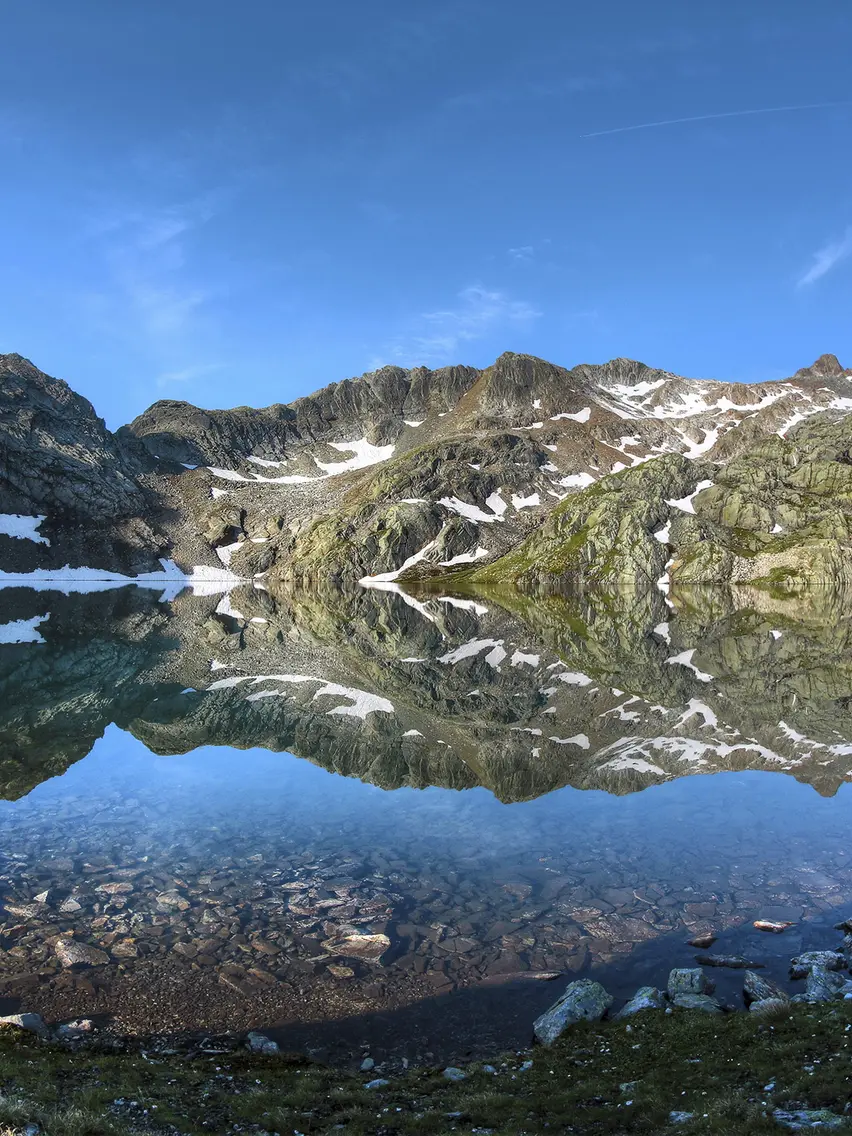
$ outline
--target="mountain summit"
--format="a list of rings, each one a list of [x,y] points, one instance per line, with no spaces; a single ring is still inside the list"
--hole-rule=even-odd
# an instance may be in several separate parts
[[[80,566],[142,572],[167,557],[181,566],[251,578],[268,573],[268,585],[315,581],[392,583],[403,574],[437,572],[496,562],[568,508],[568,502],[613,474],[665,468],[683,486],[720,477],[766,443],[782,448],[801,436],[802,424],[844,420],[852,406],[851,373],[829,354],[789,378],[754,384],[685,378],[626,358],[565,368],[533,356],[506,352],[484,370],[460,365],[433,369],[386,367],[284,404],[257,409],[204,410],[185,402],[160,401],[113,435],[88,402],[17,355],[0,356],[0,512],[8,519],[0,533],[0,568],[22,570]],[[638,493],[656,501],[659,492],[638,473]],[[594,560],[607,555],[614,536],[594,545]],[[28,525],[41,540],[21,538]],[[582,576],[591,562],[573,565]]]

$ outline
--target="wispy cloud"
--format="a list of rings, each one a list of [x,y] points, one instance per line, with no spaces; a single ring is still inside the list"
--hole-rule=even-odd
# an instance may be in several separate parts
[[[210,350],[205,306],[216,296],[215,290],[197,280],[188,261],[192,234],[212,219],[221,206],[221,195],[210,194],[188,202],[155,209],[107,208],[87,220],[83,238],[99,252],[106,280],[102,288],[86,297],[88,313],[102,333],[118,337],[150,360],[158,385],[192,380],[220,367],[197,356]]]
[[[534,255],[534,247],[530,245],[525,245],[508,249],[508,253],[511,258],[517,261],[529,261],[533,259]]]
[[[797,287],[801,288],[810,286],[827,274],[839,263],[852,254],[852,226],[848,226],[842,238],[828,243],[814,253],[812,258],[813,262],[807,271],[798,280]]]
[[[214,363],[189,366],[181,369],[164,372],[157,376],[156,382],[159,387],[164,387],[174,384],[179,384],[192,381],[211,373],[222,369],[226,365],[221,363]]]
[[[411,332],[392,341],[383,356],[373,359],[373,367],[388,361],[403,365],[439,364],[456,361],[463,344],[483,338],[500,328],[527,324],[540,316],[540,312],[526,301],[512,298],[502,291],[485,288],[480,284],[473,284],[462,290],[456,297],[457,303],[452,307],[422,313],[414,320]]]

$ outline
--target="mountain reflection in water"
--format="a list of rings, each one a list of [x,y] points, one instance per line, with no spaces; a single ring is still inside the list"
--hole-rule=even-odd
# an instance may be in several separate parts
[[[187,597],[162,605],[133,590],[80,597],[10,591],[0,594],[0,625],[50,614],[37,628],[44,641],[0,647],[0,872],[3,878],[0,995],[56,1019],[104,1012],[124,1031],[281,1027],[322,1043],[320,1024],[386,1011],[405,1023],[406,1008],[461,990],[491,990],[527,974],[599,972],[619,995],[691,961],[690,933],[713,929],[720,949],[759,958],[778,979],[798,947],[825,946],[825,926],[852,894],[852,855],[849,851],[852,656],[844,596],[820,590],[787,600],[758,594],[693,594],[670,607],[662,595],[533,600],[515,595],[411,598],[388,592],[277,597],[248,587],[221,598]],[[558,989],[545,982],[525,982],[515,996],[520,1021],[527,1023]],[[63,967],[61,944],[71,938],[97,951],[86,966]],[[800,924],[783,936],[761,936],[750,924],[761,915]],[[525,1041],[494,1018],[476,1028],[496,1045]],[[448,1017],[437,1008],[421,1042],[436,1051]],[[457,1047],[476,1046],[454,1027]]]

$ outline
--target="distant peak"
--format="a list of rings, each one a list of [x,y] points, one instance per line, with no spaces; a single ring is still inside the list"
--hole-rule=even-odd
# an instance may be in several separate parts
[[[811,366],[803,368],[796,372],[795,378],[807,378],[812,377],[819,378],[844,377],[851,373],[844,369],[835,354],[827,353],[820,356]]]

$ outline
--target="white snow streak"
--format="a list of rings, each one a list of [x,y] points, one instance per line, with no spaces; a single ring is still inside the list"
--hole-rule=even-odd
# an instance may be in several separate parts
[[[44,639],[37,628],[49,619],[50,613],[42,615],[33,617],[28,620],[19,620],[0,625],[0,645],[14,645],[31,643],[40,644],[45,643]]]
[[[40,515],[4,514],[0,513],[0,534],[19,539],[25,539],[50,546],[50,541],[39,533],[39,527],[46,519],[46,515]]]

